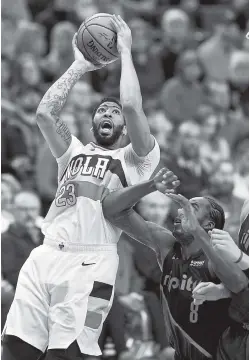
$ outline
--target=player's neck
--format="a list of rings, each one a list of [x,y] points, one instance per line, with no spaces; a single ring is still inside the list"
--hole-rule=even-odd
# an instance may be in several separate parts
[[[195,254],[201,250],[201,246],[194,240],[194,241],[187,245],[182,245],[181,250],[182,256],[185,261]]]

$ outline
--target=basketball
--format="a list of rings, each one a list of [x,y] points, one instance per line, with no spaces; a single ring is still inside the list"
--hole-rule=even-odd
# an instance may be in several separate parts
[[[118,59],[119,55],[117,48],[117,35],[116,30],[114,26],[111,21],[112,17],[110,14],[104,13],[98,13],[89,18],[83,22],[78,31],[77,36],[77,45],[79,49],[82,53],[86,59],[95,65],[105,65],[113,62]]]

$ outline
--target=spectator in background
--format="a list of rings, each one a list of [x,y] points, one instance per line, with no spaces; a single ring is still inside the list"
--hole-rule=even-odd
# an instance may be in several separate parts
[[[19,21],[23,20],[27,21],[31,19],[31,15],[29,10],[28,5],[26,0],[2,0],[1,3],[1,14],[3,18],[7,18],[11,19],[16,25]]]
[[[3,233],[8,230],[10,224],[14,222],[14,217],[12,213],[13,197],[12,191],[11,190],[11,186],[7,183],[9,182],[1,180],[1,233]]]
[[[229,78],[229,82],[231,94],[232,107],[234,111],[243,113],[243,115],[249,118],[249,53],[242,51],[237,51],[231,56],[229,69],[230,71]]]
[[[17,177],[21,182],[26,177],[27,173],[30,169],[30,159],[28,155],[28,148],[26,143],[25,138],[19,126],[6,117],[3,117],[2,121],[1,134],[1,149],[2,161],[1,165],[2,173],[10,173]]]
[[[201,29],[203,27],[202,20],[200,12],[200,1],[198,0],[182,0],[176,1],[175,0],[171,1],[171,2],[173,6],[175,2],[177,3],[179,2],[180,7],[187,13],[194,28],[199,28]]]
[[[17,281],[20,269],[28,257],[31,251],[36,247],[41,244],[42,236],[40,229],[40,198],[34,193],[26,190],[22,190],[17,194],[15,195],[14,202],[14,206],[15,222],[9,226],[9,230],[2,235],[1,245],[2,247],[2,257],[1,261],[2,265],[2,274],[5,280],[6,280],[15,288],[17,284]]]
[[[120,60],[118,60],[101,69],[90,73],[90,77],[91,83],[93,88],[96,92],[104,94],[107,96],[115,97],[119,98],[119,84],[118,79],[120,78],[121,72],[121,67]]]
[[[14,297],[14,289],[13,287],[7,280],[3,279],[3,276],[1,276],[1,331],[3,331],[7,316],[9,310]]]
[[[153,23],[155,22],[157,15],[157,0],[142,0],[144,1],[136,0],[119,0],[119,1],[122,6],[123,14],[124,18],[128,21],[132,19],[133,18],[140,18]]]
[[[214,171],[219,163],[224,160],[228,160],[230,157],[230,148],[228,143],[226,139],[220,136],[220,125],[218,120],[214,113],[208,115],[204,120],[202,124],[202,139],[200,151],[201,155],[201,160],[205,171],[209,174]]]
[[[3,56],[1,56],[1,98],[4,99],[8,100],[10,97],[11,78],[12,69],[12,65],[10,61],[7,57]]]
[[[42,207],[42,215],[45,217],[51,204],[54,199],[58,186],[58,176],[57,163],[50,150],[46,142],[45,141],[38,151],[35,169],[36,187],[41,197]],[[61,119],[66,123],[71,133],[72,134],[79,138],[79,127],[76,121],[76,119],[73,113],[63,111],[61,115]]]
[[[232,0],[232,8],[235,13],[235,20],[239,27],[241,31],[245,32],[246,30],[247,23],[249,16],[249,10],[248,1],[246,0]]]
[[[230,58],[235,49],[234,38],[233,40],[234,35],[237,31],[236,30],[235,18],[234,14],[230,9],[226,9],[220,23],[216,25],[213,35],[201,44],[198,49],[198,55],[205,71],[207,77],[213,79],[223,82],[227,80],[229,76],[229,66]]]
[[[176,151],[175,158],[170,162],[166,162],[164,165],[168,168],[173,171],[176,176],[182,181],[177,191],[188,198],[196,197],[201,195],[202,191],[206,188],[208,179],[205,171],[201,162],[200,152],[201,142],[201,130],[200,126],[196,123],[192,121],[188,121],[183,123],[179,128],[176,139],[178,149]]]
[[[21,185],[17,179],[13,176],[13,175],[5,173],[7,174],[2,174],[1,179],[1,233],[2,233],[8,230],[10,223],[11,225],[14,221],[13,206],[13,201],[14,197],[21,189]]]
[[[157,97],[162,87],[163,83],[164,73],[159,52],[159,47],[154,46],[153,35],[153,30],[149,23],[139,18],[133,18],[128,24],[132,32],[132,50],[134,66],[135,66],[139,80],[142,94],[144,99],[153,99]]]
[[[76,0],[54,0],[50,1],[46,8],[35,16],[35,21],[40,24],[44,26],[46,30],[46,35],[48,46],[51,42],[50,38],[51,32],[54,26],[60,22],[66,21],[71,22],[77,26],[79,25],[76,17],[74,13],[74,9]]]
[[[159,101],[150,102],[149,101],[144,103],[144,109],[146,113],[151,132],[156,139],[160,147],[161,155],[161,161],[165,162],[174,157],[174,138],[173,125],[166,116],[164,112],[159,104]]]
[[[79,81],[73,88],[69,96],[68,102],[65,106],[65,110],[69,109],[69,112],[73,112],[79,127],[79,137],[83,143],[87,143],[94,140],[91,130],[92,122],[92,112],[96,103],[100,100],[100,95],[95,92],[90,84],[84,81]]]
[[[234,176],[235,172],[235,168],[231,161],[221,161],[216,167],[211,175],[209,179],[209,184],[208,194],[216,199],[224,209],[225,215],[226,220],[224,230],[225,230],[232,234],[234,239],[237,239],[238,231],[240,224],[240,214],[244,201],[236,196],[234,194],[235,180]]]
[[[213,108],[215,116],[217,117],[220,126],[222,127],[227,123],[228,119],[228,113],[230,108],[231,102],[231,95],[230,90],[227,83],[214,80],[207,80],[205,84],[206,101],[209,106]]]
[[[197,44],[193,33],[188,15],[184,11],[180,9],[170,9],[165,11],[162,17],[161,23],[162,33],[162,51],[161,56],[164,73],[164,79],[167,80],[171,78],[175,75],[175,67],[176,61],[179,55],[185,50],[189,48],[196,48]]]
[[[42,62],[43,73],[49,82],[53,82],[65,72],[72,63],[74,61],[74,57],[72,51],[72,39],[77,30],[77,29],[73,24],[69,22],[64,21],[60,22],[54,26],[51,32],[50,50],[48,55]]]
[[[13,19],[7,18],[2,17],[1,26],[3,30],[1,33],[1,55],[5,57],[11,61],[14,57],[15,51],[16,35],[17,33],[15,20],[14,22]]]
[[[199,64],[195,50],[187,50],[178,57],[176,64],[174,77],[166,82],[161,93],[161,105],[164,110],[166,116],[170,119],[174,126],[178,127],[183,122],[192,118],[196,114],[197,110],[204,100],[204,90],[200,80],[202,75],[202,71]]]
[[[15,63],[13,67],[13,81],[12,94],[12,98],[15,102],[23,95],[28,92],[31,104],[34,104],[33,107],[36,107],[37,102],[40,98],[41,94],[44,90],[44,84],[43,84],[39,65],[38,64],[34,55],[28,52],[20,55]]]
[[[46,51],[46,45],[47,47],[45,36],[45,28],[38,24],[33,22],[21,21],[18,25],[16,32],[16,36],[15,55],[17,60],[22,54],[28,53],[33,55],[38,63]]]
[[[45,92],[40,70],[35,58],[32,54],[26,53],[20,57],[16,63],[13,73],[14,84],[12,90],[12,98],[16,105],[16,111],[18,119],[18,125],[22,132],[27,149],[29,157],[32,163],[35,161],[36,153],[42,141],[42,136],[36,124],[35,118],[36,110],[41,98],[41,93]]]
[[[74,10],[74,14],[76,17],[78,24],[79,25],[88,18],[94,15],[99,12],[98,6],[95,0],[73,0],[75,1],[73,9]]]

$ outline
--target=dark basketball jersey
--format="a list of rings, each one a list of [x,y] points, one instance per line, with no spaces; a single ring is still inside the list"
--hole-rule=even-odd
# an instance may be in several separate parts
[[[233,294],[231,304],[229,308],[229,313],[232,319],[238,323],[243,324],[244,327],[249,330],[249,289],[244,290],[244,291],[237,294]],[[245,254],[249,255],[249,213],[241,225],[239,233],[239,239],[238,241],[239,247]],[[244,272],[249,278],[249,271],[248,269]]]
[[[208,267],[208,260],[204,253],[200,251],[186,261],[182,259],[180,244],[176,244],[165,259],[163,265],[163,272],[161,280],[161,289],[162,301],[166,324],[170,337],[172,347],[176,350],[176,359],[185,359],[198,360],[210,358],[215,354],[219,338],[222,332],[226,329],[229,324],[228,311],[230,300],[227,299],[214,302],[206,302],[199,306],[194,304],[192,296],[192,292],[198,283],[203,282],[214,281],[209,272]],[[217,279],[216,283],[220,282]]]
[[[249,213],[241,225],[241,227],[239,233],[239,247],[245,254],[249,255]]]

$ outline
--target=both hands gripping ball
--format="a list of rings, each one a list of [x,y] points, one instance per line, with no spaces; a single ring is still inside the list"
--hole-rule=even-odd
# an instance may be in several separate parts
[[[78,31],[77,36],[77,44],[78,48],[82,53],[84,55],[85,59],[98,66],[101,65],[105,65],[113,62],[118,59],[119,55],[117,48],[117,33],[115,28],[111,21],[112,17],[110,14],[102,13],[98,13],[89,18],[83,22]]]

